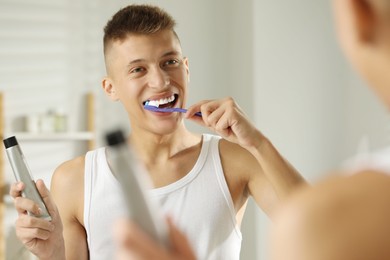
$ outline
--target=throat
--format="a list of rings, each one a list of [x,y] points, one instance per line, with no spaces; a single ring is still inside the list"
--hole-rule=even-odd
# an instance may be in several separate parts
[[[198,160],[200,153],[201,145],[196,145],[181,151],[174,156],[163,162],[148,163],[146,166],[155,188],[163,187],[178,181],[187,175],[194,167]]]

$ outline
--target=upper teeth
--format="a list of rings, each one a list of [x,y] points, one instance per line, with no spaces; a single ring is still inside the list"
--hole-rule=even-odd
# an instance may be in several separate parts
[[[163,105],[171,102],[174,101],[175,97],[173,94],[171,97],[169,97],[157,100],[151,100],[147,101],[146,105],[158,107],[161,105]]]

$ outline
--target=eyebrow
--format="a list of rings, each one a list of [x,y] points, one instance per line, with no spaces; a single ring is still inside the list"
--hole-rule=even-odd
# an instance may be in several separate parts
[[[137,63],[145,61],[145,59],[137,59],[130,61],[127,66],[129,67],[130,66]]]
[[[164,57],[165,57],[173,55],[180,55],[182,54],[178,51],[170,51],[161,56]]]
[[[162,58],[169,56],[176,55],[180,55],[182,54],[178,51],[170,51],[166,53],[161,56],[161,58]],[[147,60],[143,59],[137,59],[130,61],[127,66],[129,67],[130,66],[137,63],[141,62],[145,62]]]

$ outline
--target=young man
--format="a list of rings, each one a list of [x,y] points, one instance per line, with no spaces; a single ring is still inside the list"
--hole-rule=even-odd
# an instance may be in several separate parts
[[[105,27],[104,51],[107,76],[102,82],[105,93],[114,101],[121,101],[127,113],[132,128],[127,142],[133,147],[139,159],[145,166],[154,186],[150,192],[152,198],[160,203],[164,211],[187,237],[198,259],[239,259],[241,240],[240,226],[248,198],[252,196],[257,203],[268,215],[272,216],[274,209],[297,187],[305,183],[299,173],[282,158],[270,142],[246,117],[235,102],[230,98],[218,100],[202,101],[190,107],[185,115],[178,113],[163,113],[148,111],[143,108],[145,102],[152,101],[163,107],[186,107],[187,87],[189,76],[188,60],[183,56],[179,39],[174,30],[175,22],[167,13],[156,7],[145,5],[131,5],[117,12]],[[63,163],[55,172],[52,179],[51,197],[41,181],[37,183],[53,218],[52,223],[26,215],[26,211],[39,212],[36,204],[20,196],[24,184],[14,184],[11,189],[19,215],[16,225],[17,235],[27,248],[41,259],[112,259],[114,254],[114,244],[111,234],[111,225],[119,217],[125,215],[125,208],[117,180],[113,176],[106,158],[105,147],[89,152],[85,156]],[[192,133],[185,128],[184,119],[192,120],[212,130],[220,136]],[[177,240],[172,242],[172,251],[184,244],[176,245]],[[202,118],[195,115],[198,111],[202,112]]]
[[[390,181],[389,172],[384,169],[380,171],[376,163],[376,170],[366,169],[350,177],[333,176],[313,186],[304,188],[293,194],[275,213],[273,224],[271,230],[271,260],[385,260],[390,259]],[[334,0],[334,8],[339,37],[343,48],[352,64],[384,103],[390,109],[390,25],[390,2],[386,0]],[[167,250],[162,248],[149,238],[133,223],[122,221],[117,223],[116,238],[119,248],[119,259],[129,259],[134,255],[139,259],[152,259],[159,255],[164,259],[194,259],[191,248],[177,229],[172,226],[172,233],[173,241],[185,241],[176,243],[176,250]]]

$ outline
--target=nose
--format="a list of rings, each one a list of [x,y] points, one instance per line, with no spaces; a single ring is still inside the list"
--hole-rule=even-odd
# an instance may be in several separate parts
[[[151,88],[160,89],[166,88],[170,83],[170,79],[168,74],[163,70],[161,68],[157,67],[158,68],[151,69],[149,73],[149,85]]]

